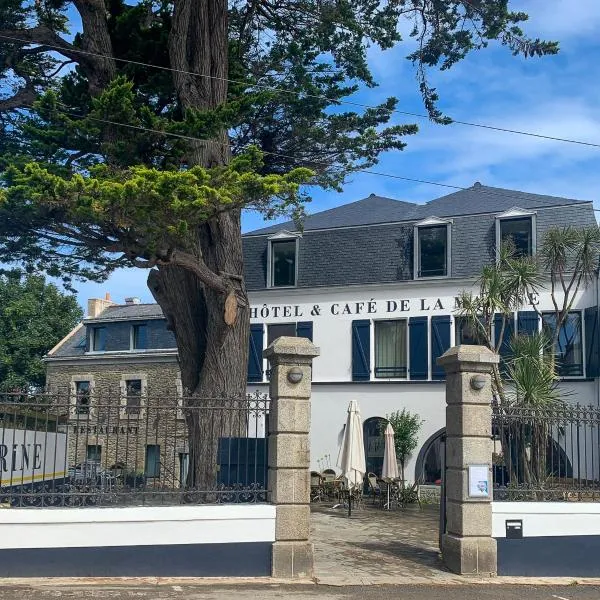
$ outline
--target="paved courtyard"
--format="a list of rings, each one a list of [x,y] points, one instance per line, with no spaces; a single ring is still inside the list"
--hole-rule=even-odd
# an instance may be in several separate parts
[[[410,507],[388,511],[370,505],[368,501],[362,509],[353,511],[351,517],[347,518],[347,509],[333,509],[327,504],[312,504],[312,536],[315,552],[315,577],[319,583],[330,585],[347,585],[349,581],[359,584],[393,584],[401,580],[405,583],[445,582],[457,583],[465,580],[449,572],[443,567],[439,553],[438,536],[439,506],[429,505],[422,508]]]

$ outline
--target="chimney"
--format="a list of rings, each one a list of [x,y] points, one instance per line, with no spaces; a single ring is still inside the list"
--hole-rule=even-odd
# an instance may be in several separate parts
[[[126,298],[125,299],[125,304],[128,305],[136,305],[141,303],[141,302],[140,298],[136,297],[128,297]]]
[[[92,298],[88,299],[88,318],[95,318],[101,314],[105,309],[115,303],[111,300],[110,293],[106,293],[104,299],[98,298]]]

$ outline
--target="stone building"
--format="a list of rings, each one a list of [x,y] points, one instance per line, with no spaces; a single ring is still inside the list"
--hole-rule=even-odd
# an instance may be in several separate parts
[[[96,463],[105,469],[117,467],[132,475],[136,474],[177,487],[186,473],[188,452],[186,428],[180,404],[182,394],[175,342],[158,305],[141,303],[133,297],[120,306],[107,298],[89,300],[87,318],[46,355],[47,371],[47,388],[55,394],[56,402],[68,408],[68,466],[86,463]]]

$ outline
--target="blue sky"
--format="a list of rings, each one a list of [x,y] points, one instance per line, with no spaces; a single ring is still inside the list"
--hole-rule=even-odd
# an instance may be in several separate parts
[[[513,58],[506,49],[497,45],[470,56],[446,73],[431,72],[431,79],[441,96],[440,107],[452,118],[600,143],[600,44],[596,33],[600,30],[600,2],[595,0],[522,0],[511,4],[531,15],[525,27],[529,36],[558,40],[562,46],[559,56],[536,59]],[[596,206],[600,209],[600,149],[515,135],[459,125],[440,126],[398,115],[395,122],[417,122],[421,128],[419,134],[407,138],[408,146],[404,151],[384,154],[375,170],[466,187],[478,181],[486,185],[597,201]],[[412,67],[404,57],[412,49],[409,41],[385,53],[374,49],[369,52],[370,63],[379,87],[358,93],[351,99],[366,103],[377,103],[389,96],[399,97],[399,110],[423,113],[423,109]],[[373,193],[414,202],[424,202],[445,194],[445,189],[364,174],[355,174],[345,187],[343,193],[312,191],[313,200],[307,211],[315,212],[357,200]],[[87,298],[102,296],[107,292],[119,303],[127,296],[137,296],[146,302],[154,301],[146,286],[147,272],[135,268],[116,272],[104,284],[82,283],[77,284],[79,302],[85,306]],[[244,232],[259,227],[263,222],[259,215],[247,213],[243,221]]]

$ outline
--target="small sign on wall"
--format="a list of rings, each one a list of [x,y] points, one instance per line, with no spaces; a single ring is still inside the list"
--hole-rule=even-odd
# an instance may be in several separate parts
[[[468,465],[468,473],[469,497],[477,498],[490,498],[490,488],[489,465]]]

